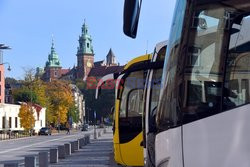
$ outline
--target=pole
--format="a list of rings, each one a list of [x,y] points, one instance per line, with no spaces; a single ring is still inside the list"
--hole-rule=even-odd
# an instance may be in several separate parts
[[[32,136],[32,90],[30,87],[30,98],[31,96],[30,103],[31,101],[30,108],[30,136]]]
[[[96,111],[94,111],[94,121],[95,119],[94,128],[94,139],[97,139],[96,128]]]

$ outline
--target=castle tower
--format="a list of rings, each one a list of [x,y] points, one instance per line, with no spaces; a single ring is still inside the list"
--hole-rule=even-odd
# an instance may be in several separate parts
[[[110,49],[106,57],[106,65],[108,66],[112,66],[117,65],[116,62],[115,56],[111,48]]]
[[[60,63],[59,58],[56,52],[55,51],[54,42],[52,38],[52,44],[50,54],[48,56],[48,61],[46,62],[45,69],[45,74],[44,79],[45,81],[49,81],[60,78],[61,76],[61,68],[62,68]]]
[[[77,77],[78,79],[82,79],[89,74],[90,71],[93,66],[94,62],[94,53],[93,49],[91,36],[88,33],[88,28],[84,20],[84,23],[82,27],[82,33],[80,37],[79,38],[79,46],[77,50]]]

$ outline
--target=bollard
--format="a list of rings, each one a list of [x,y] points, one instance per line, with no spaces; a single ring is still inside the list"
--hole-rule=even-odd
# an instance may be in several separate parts
[[[50,163],[57,163],[58,161],[58,149],[56,148],[51,148],[50,151]]]
[[[94,139],[97,139],[96,128],[94,126]]]
[[[105,126],[104,129],[104,134],[107,133],[107,130]]]
[[[38,156],[39,160],[39,167],[48,167],[48,152],[39,152]]]
[[[101,137],[101,132],[99,131],[98,133],[98,137]]]
[[[88,135],[87,138],[87,144],[91,143],[90,142],[90,135]]]
[[[36,160],[35,156],[25,156],[25,167],[36,167]]]
[[[5,162],[4,167],[18,167],[18,163],[6,163]]]
[[[58,146],[58,158],[60,159],[64,159],[65,157],[65,148],[63,144],[62,146]]]
[[[85,135],[85,139],[87,145],[88,144],[90,143],[90,136],[89,135]]]
[[[80,140],[79,138],[79,144],[81,149],[84,147],[85,143],[85,138],[81,138]]]
[[[66,143],[64,144],[65,150],[65,154],[66,156],[71,155],[71,144],[70,143]]]
[[[77,140],[78,141],[74,141],[74,150],[79,150],[79,141]]]
[[[81,148],[83,148],[82,144],[83,145],[82,143],[82,139],[78,139],[79,146],[79,150]]]
[[[74,142],[70,142],[71,148],[71,153],[74,153],[75,151]]]

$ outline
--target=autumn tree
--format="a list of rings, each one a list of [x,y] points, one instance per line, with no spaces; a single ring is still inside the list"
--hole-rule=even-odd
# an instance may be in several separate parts
[[[31,105],[23,104],[22,104],[20,108],[19,114],[18,115],[20,119],[21,126],[26,130],[28,130],[33,129],[33,128],[35,125],[34,111],[31,109]]]
[[[63,81],[56,80],[50,81],[52,82],[47,83],[46,96],[49,97],[50,104],[51,106],[50,111],[51,117],[48,118],[50,122],[59,123],[63,124],[67,122],[67,114],[69,110],[74,105],[74,100],[72,96],[71,88],[70,88],[68,83]]]

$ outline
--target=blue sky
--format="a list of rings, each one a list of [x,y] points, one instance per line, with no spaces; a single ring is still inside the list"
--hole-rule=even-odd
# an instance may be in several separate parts
[[[10,72],[6,71],[6,76],[18,79],[22,79],[24,74],[23,67],[28,68],[44,67],[51,45],[51,37],[53,33],[56,50],[58,54],[63,68],[69,68],[76,64],[76,55],[78,43],[78,39],[81,32],[81,27],[85,18],[91,35],[93,39],[93,44],[95,55],[95,61],[104,59],[110,48],[115,52],[116,58],[120,64],[124,64],[135,57],[143,54],[147,52],[152,52],[155,44],[168,38],[175,2],[175,0],[144,0],[142,6],[141,16],[139,24],[138,34],[136,39],[131,39],[125,36],[122,30],[123,6],[124,0],[75,0],[73,1],[65,0],[0,0],[0,19],[1,21],[0,42],[10,46],[12,50],[4,51],[4,62],[9,62],[12,69]]]

